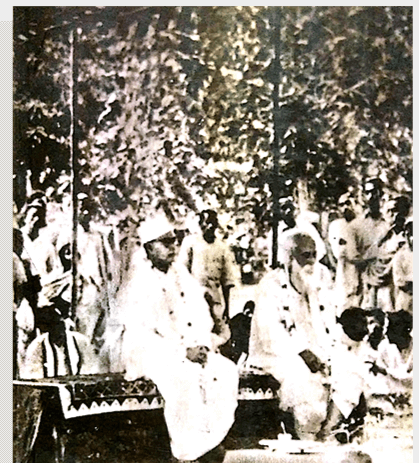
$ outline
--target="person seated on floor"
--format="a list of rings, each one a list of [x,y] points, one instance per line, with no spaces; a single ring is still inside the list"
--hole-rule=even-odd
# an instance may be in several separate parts
[[[100,373],[96,356],[94,349],[85,336],[71,329],[71,322],[68,317],[68,305],[58,302],[40,310],[37,317],[37,326],[41,333],[28,346],[20,372],[20,378],[25,379],[38,379],[50,377],[84,374],[95,374]]]
[[[380,349],[381,357],[377,360],[376,365],[377,375],[381,374],[388,387],[389,394],[410,396],[412,394],[413,380],[413,339],[412,335],[413,325],[413,317],[411,313],[402,310],[398,312],[388,314],[388,325],[386,333],[386,339],[382,344],[382,348]]]
[[[357,434],[364,420],[367,410],[367,403],[372,393],[379,390],[381,385],[374,380],[376,373],[376,362],[380,355],[379,347],[384,338],[385,314],[378,308],[367,310],[356,307],[345,310],[337,320],[341,327],[340,342],[336,343],[331,362],[331,399],[328,409],[328,417],[324,423],[320,434],[322,439],[335,436],[342,444],[352,440]]]

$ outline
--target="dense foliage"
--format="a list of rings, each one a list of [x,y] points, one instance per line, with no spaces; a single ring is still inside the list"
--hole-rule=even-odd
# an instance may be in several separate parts
[[[144,217],[158,206],[178,219],[207,205],[216,208],[235,239],[260,237],[269,229],[272,217],[272,197],[293,197],[298,207],[321,211],[328,210],[340,195],[350,190],[362,203],[362,185],[368,177],[381,176],[389,196],[412,191],[412,7],[14,7],[14,98],[15,106],[14,197],[18,208],[22,208],[30,188],[44,190],[52,200],[61,204],[73,179],[72,161],[76,160],[76,184],[82,219],[123,227]],[[273,144],[275,130],[279,135],[279,174],[272,170],[275,151]],[[277,118],[274,114],[274,97],[279,101]]]

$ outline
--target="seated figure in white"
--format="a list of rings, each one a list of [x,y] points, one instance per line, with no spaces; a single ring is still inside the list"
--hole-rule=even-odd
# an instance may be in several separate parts
[[[212,332],[214,323],[204,296],[204,290],[196,279],[182,266],[173,265],[176,255],[174,228],[167,225],[167,219],[146,221],[138,230],[143,246],[138,246],[132,255],[129,276],[125,286],[121,288],[119,301],[122,320],[125,326],[122,344],[122,358],[125,365],[125,379],[132,380],[145,376],[154,381],[164,400],[164,414],[170,438],[172,454],[179,461],[193,461],[218,449],[234,422],[238,391],[238,373],[236,365],[218,352],[218,347],[225,341]]]
[[[275,377],[280,383],[280,409],[293,413],[297,435],[301,439],[314,440],[326,415],[328,399],[328,378],[330,351],[332,347],[335,321],[335,316],[330,297],[332,280],[328,268],[318,262],[315,243],[308,234],[297,232],[289,236],[283,247],[285,251],[284,267],[269,271],[261,281],[258,290],[252,322],[247,366],[259,368]]]

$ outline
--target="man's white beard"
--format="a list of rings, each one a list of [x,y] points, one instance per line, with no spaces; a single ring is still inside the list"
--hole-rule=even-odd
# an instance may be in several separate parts
[[[303,283],[305,290],[307,294],[311,293],[311,290],[317,286],[317,280],[315,270],[315,266],[313,265],[307,265],[303,267],[300,267],[300,272],[299,272],[301,280]]]
[[[305,265],[304,267],[300,267],[301,277],[302,275],[303,279],[307,278],[309,279],[313,277],[315,268],[314,265]]]

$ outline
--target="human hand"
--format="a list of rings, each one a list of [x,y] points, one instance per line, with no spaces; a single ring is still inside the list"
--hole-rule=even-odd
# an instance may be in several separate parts
[[[207,361],[208,357],[209,348],[205,346],[198,346],[194,347],[188,347],[186,351],[186,358],[192,362],[197,363],[201,365],[205,365]]]
[[[371,365],[370,369],[369,371],[375,375],[373,376],[377,376],[378,373],[380,373],[384,375],[384,376],[387,375],[387,371],[383,368],[379,367],[375,362],[373,362],[368,361],[364,363],[370,363]]]
[[[326,366],[314,353],[307,349],[298,354],[303,358],[303,359],[307,366],[313,374],[314,373],[321,372],[325,372],[326,370]]]

